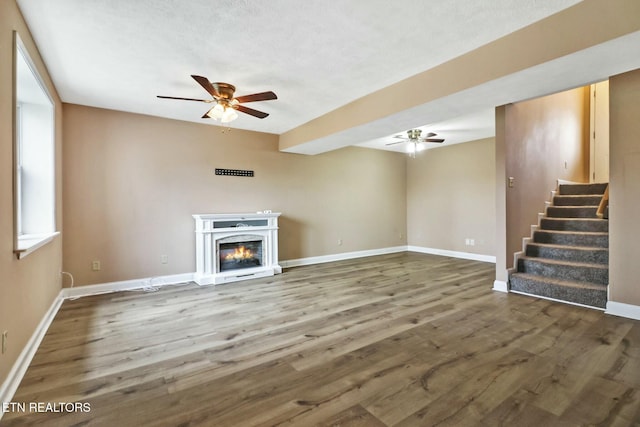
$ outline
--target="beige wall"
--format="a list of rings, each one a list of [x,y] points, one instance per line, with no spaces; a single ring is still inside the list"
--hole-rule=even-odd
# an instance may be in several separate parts
[[[194,225],[191,215],[197,213],[253,212],[266,209],[283,213],[280,222],[280,259],[285,260],[347,252],[406,245],[406,157],[401,154],[352,147],[313,157],[279,152],[277,135],[238,130],[222,133],[219,127],[65,104],[64,187],[65,218],[64,268],[73,274],[80,285],[190,272],[195,270]],[[216,167],[255,170],[254,178],[216,176],[213,172]],[[100,260],[103,268],[98,273],[91,270],[91,260]],[[168,255],[169,264],[160,264],[161,255]]]
[[[612,301],[640,306],[640,263],[638,259],[640,252],[640,177],[640,69],[610,78],[610,259],[609,263],[610,277],[609,300]]]
[[[495,108],[495,181],[494,185],[495,191],[495,219],[496,235],[495,239],[496,249],[495,253],[496,257],[496,281],[501,283],[496,283],[504,292],[507,287],[508,276],[507,265],[507,237],[506,204],[507,179],[506,164],[506,114],[507,106],[503,105]]]
[[[490,138],[466,143],[440,147],[419,152],[415,159],[408,160],[407,169],[407,231],[408,245],[495,256],[495,138]],[[468,238],[475,239],[475,246],[467,246],[464,241]]]
[[[544,212],[544,202],[550,200],[550,191],[556,188],[557,179],[588,183],[589,165],[589,87],[571,90],[506,106],[505,113],[504,129],[496,132],[504,132],[505,144],[506,178],[514,177],[514,186],[506,191],[507,268],[513,266],[513,253],[522,250],[522,238],[530,236],[530,225],[538,223],[537,212]]]
[[[56,189],[57,211],[57,226],[60,231],[62,214],[61,199],[61,172],[62,108],[54,88],[17,6],[13,0],[2,0],[0,4],[0,331],[8,331],[8,352],[0,356],[0,382],[4,382],[11,368],[61,288],[62,238],[60,237],[21,260],[17,260],[13,253],[13,135],[13,31],[17,30],[38,70],[55,101],[56,115],[56,165],[58,184]]]

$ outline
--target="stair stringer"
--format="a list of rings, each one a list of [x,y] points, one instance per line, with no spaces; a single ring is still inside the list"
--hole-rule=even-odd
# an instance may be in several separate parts
[[[522,250],[514,253],[513,256],[513,267],[507,269],[508,278],[507,283],[508,290],[510,288],[510,279],[512,274],[516,272],[519,260],[526,252],[526,248],[528,243],[533,240],[534,233],[540,228],[542,218],[546,217],[547,208],[553,205],[553,201],[556,194],[558,193],[560,184],[569,184],[574,182],[557,179],[556,184],[556,189],[550,191],[550,200],[544,202],[545,206],[544,212],[539,212],[537,215],[537,224],[532,224],[530,227],[530,235],[522,238]]]

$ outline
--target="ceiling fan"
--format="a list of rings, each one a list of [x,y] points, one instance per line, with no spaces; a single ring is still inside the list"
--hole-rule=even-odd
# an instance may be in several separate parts
[[[199,99],[179,97],[163,96],[157,96],[158,98],[194,101],[209,103],[215,103],[215,105],[204,114],[201,118],[212,118],[215,120],[219,119],[223,123],[227,123],[235,120],[238,116],[235,110],[242,112],[261,119],[266,117],[270,114],[241,105],[242,103],[271,100],[277,99],[276,94],[271,91],[252,94],[238,97],[234,97],[235,86],[227,83],[219,82],[210,82],[206,77],[194,75],[190,76],[205,89],[212,97],[212,99]]]
[[[418,129],[412,129],[407,131],[407,136],[399,135],[394,136],[394,138],[402,139],[401,141],[393,142],[386,144],[387,146],[407,142],[411,143],[409,153],[412,158],[415,158],[415,154],[417,150],[417,146],[419,142],[434,143],[441,143],[445,140],[441,138],[432,138],[438,135],[432,132],[427,133],[426,137],[422,138],[421,137],[422,130]]]

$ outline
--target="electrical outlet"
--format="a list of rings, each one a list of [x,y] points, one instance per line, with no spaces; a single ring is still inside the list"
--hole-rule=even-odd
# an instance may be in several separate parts
[[[7,350],[7,345],[8,331],[3,331],[2,336],[2,354],[5,354]]]
[[[161,255],[161,263],[163,264],[167,264],[168,262],[168,255]]]
[[[337,243],[340,247],[342,244],[342,239],[338,239]]]
[[[99,260],[96,260],[92,261],[92,270],[95,271],[100,271],[101,269],[101,262]]]

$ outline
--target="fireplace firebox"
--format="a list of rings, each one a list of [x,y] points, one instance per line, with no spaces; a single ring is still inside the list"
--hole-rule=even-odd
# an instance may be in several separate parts
[[[252,241],[242,241],[226,243],[220,241],[218,250],[219,256],[219,268],[220,272],[231,270],[257,267],[262,266],[262,240],[256,240]]]
[[[196,227],[196,273],[193,278],[199,285],[218,284],[253,278],[269,276],[282,273],[282,269],[278,262],[278,218],[281,213],[258,213],[256,214],[215,214],[193,215]]]

